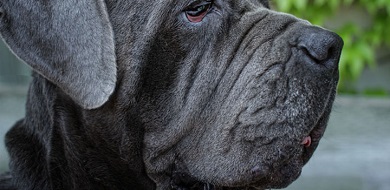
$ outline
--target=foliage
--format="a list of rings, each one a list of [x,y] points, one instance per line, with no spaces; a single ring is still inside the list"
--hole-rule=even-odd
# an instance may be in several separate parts
[[[375,51],[381,46],[390,46],[390,0],[302,0],[273,0],[274,7],[278,10],[291,13],[301,18],[307,19],[314,24],[326,27],[326,23],[332,22],[336,23],[344,19],[345,21],[337,27],[332,29],[342,37],[344,41],[344,47],[340,62],[340,81],[339,90],[343,91],[348,90],[349,85],[360,76],[364,68],[368,66],[375,67]],[[364,26],[356,19],[350,19],[340,18],[334,15],[339,15],[347,16],[346,11],[350,11],[352,8],[366,15],[359,15],[360,19],[365,19],[369,20],[368,26]]]

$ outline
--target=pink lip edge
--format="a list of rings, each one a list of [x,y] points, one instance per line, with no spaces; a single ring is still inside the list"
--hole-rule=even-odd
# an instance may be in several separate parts
[[[306,148],[311,146],[312,140],[310,136],[306,137],[305,137],[302,142],[301,144],[305,146]]]

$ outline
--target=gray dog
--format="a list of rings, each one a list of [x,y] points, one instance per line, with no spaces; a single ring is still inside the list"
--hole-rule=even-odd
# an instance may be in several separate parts
[[[16,123],[6,135],[6,145],[10,155],[10,173],[2,175],[2,189],[73,189],[77,190],[116,189],[261,189],[286,187],[300,175],[301,169],[314,152],[325,129],[335,95],[338,78],[338,63],[343,41],[335,34],[289,15],[269,10],[268,0],[62,0],[0,0],[0,33],[11,49],[33,69],[33,80],[29,90],[25,118]]]

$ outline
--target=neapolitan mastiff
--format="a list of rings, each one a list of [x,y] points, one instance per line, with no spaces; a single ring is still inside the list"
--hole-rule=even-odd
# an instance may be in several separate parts
[[[29,89],[25,118],[16,123],[6,135],[6,145],[10,155],[10,173],[2,178],[2,188],[33,189],[128,189],[260,189],[285,187],[296,179],[316,148],[325,129],[334,98],[338,75],[338,63],[343,41],[335,34],[289,15],[269,10],[268,0],[49,0],[0,0],[0,33],[13,52],[33,68],[33,80]]]

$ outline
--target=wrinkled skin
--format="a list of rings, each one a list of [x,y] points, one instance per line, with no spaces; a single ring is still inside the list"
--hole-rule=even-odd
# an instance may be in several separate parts
[[[251,4],[245,1],[215,1],[215,8],[200,24],[195,26],[184,22],[181,16],[173,20],[166,20],[163,29],[168,35],[156,40],[157,46],[169,52],[152,56],[154,60],[176,59],[164,57],[170,54],[170,48],[182,44],[189,45],[181,48],[186,56],[179,61],[164,63],[164,67],[170,64],[177,68],[168,76],[174,85],[170,85],[167,89],[157,93],[155,86],[167,86],[162,84],[144,83],[146,94],[141,100],[143,121],[146,129],[144,157],[148,171],[155,179],[163,184],[169,182],[171,167],[175,167],[181,173],[191,176],[197,180],[220,186],[252,186],[260,188],[271,188],[285,187],[299,176],[301,169],[313,152],[325,128],[333,100],[338,77],[337,65],[341,42],[338,37],[291,16],[270,11],[258,3]],[[299,143],[309,134],[313,139],[313,144],[306,149]],[[309,46],[323,46],[324,50],[302,50],[302,42]],[[317,52],[328,55],[308,55],[309,51]],[[147,72],[153,72],[153,68],[164,69],[155,64]],[[312,38],[313,42],[306,42],[306,38]],[[162,18],[175,18],[175,16],[165,16]],[[174,27],[178,22],[182,27]],[[326,56],[322,58],[313,56]]]
[[[270,10],[266,0],[215,0],[207,15],[198,23],[191,23],[184,12],[193,1],[159,0],[136,0],[130,1],[106,0],[105,4],[114,35],[117,72],[115,91],[104,105],[91,110],[76,102],[54,82],[36,73],[29,92],[26,117],[15,125],[7,135],[7,147],[11,156],[11,174],[15,185],[22,189],[32,189],[31,184],[38,189],[100,189],[107,187],[114,189],[251,189],[284,188],[299,177],[302,168],[314,152],[324,132],[335,95],[338,78],[338,62],[343,42],[337,35],[292,16]],[[310,145],[302,145],[302,140],[311,137]]]

